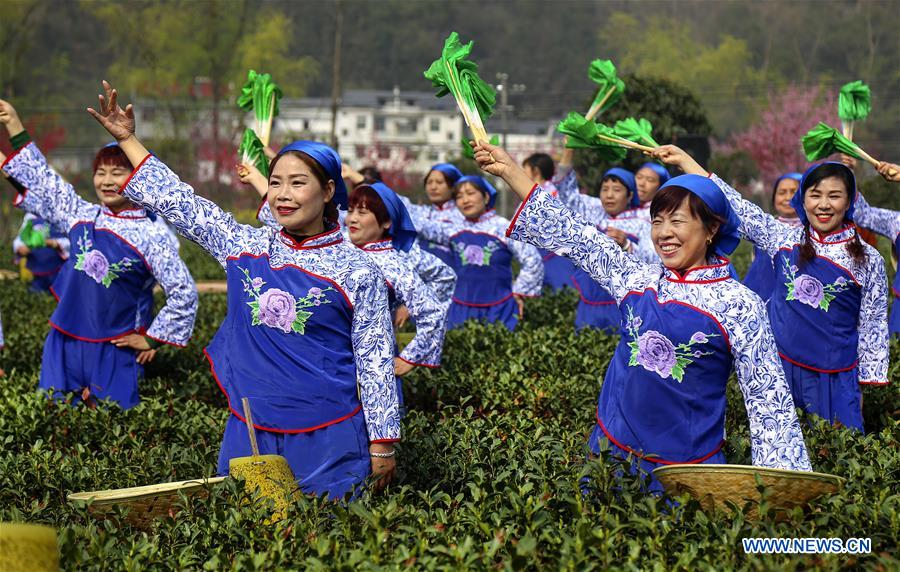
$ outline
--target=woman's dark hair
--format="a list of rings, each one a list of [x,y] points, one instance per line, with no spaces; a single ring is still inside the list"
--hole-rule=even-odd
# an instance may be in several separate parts
[[[806,178],[804,187],[802,191],[803,198],[808,191],[813,189],[823,180],[830,177],[836,177],[842,181],[847,194],[848,201],[853,200],[851,194],[856,185],[851,171],[846,166],[830,163],[825,163],[812,171]],[[816,256],[816,250],[811,239],[809,220],[805,224],[799,251],[799,265],[803,265],[812,261]],[[866,250],[860,238],[860,234],[856,231],[853,238],[846,246],[848,252],[854,262],[859,265],[867,264],[868,256]]]
[[[307,165],[314,176],[323,188],[327,186],[328,181],[333,179],[324,171],[320,164],[307,154],[299,151],[288,151],[278,155],[271,160],[269,167],[270,176],[279,160],[286,155],[291,155],[297,157]],[[333,199],[325,203],[324,218],[335,223],[339,219],[337,206]]]
[[[707,246],[707,258],[715,255],[714,248],[718,231],[725,225],[726,220],[715,212],[697,195],[682,187],[670,186],[661,189],[652,199],[650,207],[650,214],[651,220],[660,214],[670,214],[677,210],[687,199],[691,216],[702,221],[705,231],[711,233],[717,227],[716,232],[713,236],[712,244]]]
[[[376,167],[372,166],[367,166],[362,168],[359,172],[364,178],[364,182],[361,184],[369,184],[382,181],[382,176],[380,172]]]
[[[634,192],[624,180],[618,176],[614,175],[608,175],[603,177],[600,183],[601,187],[604,182],[611,181],[621,184],[625,189],[628,195],[630,195]],[[629,197],[629,208],[630,206],[631,197]],[[599,188],[598,191],[599,194]]]
[[[523,164],[536,169],[544,180],[549,180],[553,177],[554,171],[554,163],[550,155],[543,153],[534,153],[526,158],[523,162]]]
[[[371,212],[374,216],[379,225],[392,221],[384,203],[376,191],[365,184],[358,186],[350,193],[349,202],[349,209],[359,208],[363,208]],[[387,236],[387,230],[385,230],[382,236]]]
[[[785,181],[795,181],[795,179],[787,178],[789,177],[784,177],[777,182],[773,187],[771,197],[771,208],[774,209],[775,207],[775,201],[778,190],[778,186]],[[799,181],[796,181],[798,184],[799,186]]]
[[[92,172],[96,172],[101,165],[105,165],[113,167],[120,167],[131,172],[134,168],[124,152],[118,145],[112,145],[101,148],[95,157],[92,168]]]
[[[442,176],[447,186],[452,189],[454,185],[451,181],[447,174],[442,171],[438,169],[433,169],[427,173],[423,180],[423,185],[426,185],[428,177],[433,173],[437,173]]]

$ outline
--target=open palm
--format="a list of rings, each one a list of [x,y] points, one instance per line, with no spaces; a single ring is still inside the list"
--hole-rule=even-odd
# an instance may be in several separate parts
[[[87,111],[119,142],[123,141],[133,135],[135,131],[135,119],[133,107],[130,103],[124,110],[118,104],[118,92],[105,80],[102,82],[105,94],[98,95],[100,112],[88,107]]]

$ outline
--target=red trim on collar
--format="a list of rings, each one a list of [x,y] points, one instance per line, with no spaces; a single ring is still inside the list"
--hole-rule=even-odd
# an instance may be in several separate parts
[[[851,241],[857,233],[856,226],[854,223],[844,223],[841,228],[826,234],[821,237],[817,237],[814,229],[811,228],[809,235],[815,242],[822,244],[840,244]],[[846,239],[831,242],[827,242],[822,239],[842,233],[852,228],[855,233]]]
[[[455,202],[453,206],[445,206],[454,201],[453,199],[449,199],[439,205],[435,203],[431,203],[431,205],[435,210],[439,211],[443,211],[450,210],[455,207]]]
[[[133,170],[124,183],[118,191],[117,190],[118,194],[122,194],[134,176],[141,168],[149,158],[153,156],[152,154],[148,153]]]
[[[539,185],[535,184],[524,200],[520,204],[515,213],[515,214],[506,230],[505,235],[509,237],[518,219],[520,214],[535,192],[539,187]]]
[[[120,219],[131,220],[139,220],[147,218],[146,211],[141,208],[133,208],[123,209],[117,213],[113,211],[104,205],[101,205],[101,213],[107,216]],[[133,211],[135,212],[142,211],[145,213],[139,216],[122,216],[120,213],[130,212],[128,211]]]
[[[658,298],[658,293],[652,288],[648,288],[643,291],[630,291],[623,296],[622,303],[629,295],[637,295],[641,296],[645,295],[648,291],[651,292],[659,305],[674,304],[686,307],[706,316],[712,320],[717,326],[722,334],[724,340],[731,350],[731,344],[729,334],[720,321],[712,314],[700,308],[689,303],[678,300],[669,300],[661,303]]]
[[[387,239],[385,240],[381,240],[365,243],[361,245],[355,245],[359,248],[367,252],[376,252],[394,250],[391,239]],[[385,244],[388,246],[377,248],[370,248],[371,245]]]
[[[263,253],[258,255],[247,252],[242,252],[237,255],[227,257],[225,261],[236,261],[245,256],[256,259],[265,258],[269,261],[269,266],[274,272],[289,267],[294,268],[314,277],[321,279],[330,283],[336,287],[337,291],[341,293],[351,310],[355,309],[346,292],[334,279],[314,273],[298,265],[289,263],[276,267],[271,265],[271,259],[268,253]]]
[[[301,242],[297,242],[294,238],[290,236],[283,227],[279,232],[280,236],[287,241],[286,245],[295,250],[306,250],[319,248],[336,245],[343,241],[339,226],[335,226],[335,228],[328,230],[305,239]],[[326,243],[313,245],[308,245],[309,241],[317,240],[325,237],[333,233],[338,233],[338,239],[334,241]]]
[[[831,264],[836,267],[845,272],[849,275],[851,280],[859,287],[862,288],[862,286],[857,280],[852,272],[847,268],[839,264],[830,258],[817,253],[815,257]],[[793,252],[793,248],[781,247],[778,252],[782,251]],[[827,243],[830,244],[836,244],[834,243]]]
[[[724,438],[714,450],[703,456],[695,460],[679,461],[672,461],[643,454],[620,442],[612,436],[603,424],[597,411],[595,415],[597,424],[609,441],[621,449],[643,460],[654,463],[664,465],[687,464],[699,464],[709,459],[719,452],[725,443]]]
[[[671,282],[678,283],[708,284],[727,280],[731,278],[730,275],[719,278],[698,280],[690,280],[686,278],[690,273],[701,270],[708,269],[726,267],[730,264],[730,260],[723,257],[718,257],[722,262],[717,264],[700,266],[689,269],[682,275],[676,270],[671,268],[665,267],[666,271],[671,272],[677,276],[677,279],[672,279],[666,273],[666,279]]]

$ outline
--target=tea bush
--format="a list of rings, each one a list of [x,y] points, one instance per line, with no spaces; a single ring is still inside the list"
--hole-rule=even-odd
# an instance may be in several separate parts
[[[207,498],[188,500],[178,517],[159,520],[147,531],[133,529],[122,517],[99,521],[65,501],[69,492],[134,486],[213,475],[227,411],[201,353],[225,314],[225,295],[202,294],[195,336],[186,350],[162,350],[141,385],[142,404],[127,412],[111,406],[93,409],[55,402],[36,392],[42,344],[54,304],[52,298],[30,295],[18,281],[0,282],[0,299],[9,345],[0,360],[8,375],[0,383],[0,521],[47,523],[59,529],[61,561],[66,570],[130,570],[586,569],[667,570],[900,568],[896,552],[900,530],[898,386],[864,389],[865,436],[803,417],[807,444],[815,470],[843,476],[848,482],[840,494],[815,501],[806,514],[796,511],[786,523],[748,514],[740,507],[727,512],[705,513],[695,501],[646,496],[637,477],[618,476],[619,464],[605,455],[587,462],[583,443],[593,424],[597,393],[616,338],[595,332],[576,333],[572,325],[576,297],[568,292],[528,302],[522,327],[513,335],[501,327],[474,325],[448,333],[442,369],[413,372],[404,381],[407,406],[397,482],[383,495],[367,493],[349,504],[304,497],[278,525],[265,525],[266,507],[242,502],[246,495],[240,482],[227,481]],[[745,555],[740,542],[744,537],[871,537],[873,552],[867,555]],[[729,384],[726,455],[730,463],[750,463],[749,436],[742,398],[734,380]],[[198,279],[221,279],[219,267],[190,244],[181,250]],[[891,377],[897,381],[900,345],[893,343]]]

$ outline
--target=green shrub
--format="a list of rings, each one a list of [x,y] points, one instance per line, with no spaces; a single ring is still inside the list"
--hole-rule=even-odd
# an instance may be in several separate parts
[[[59,530],[62,565],[67,570],[170,570],[545,569],[835,569],[844,568],[897,569],[900,508],[896,475],[900,460],[900,424],[896,419],[897,386],[864,389],[865,420],[870,432],[864,436],[803,417],[806,439],[814,468],[847,478],[843,493],[814,502],[808,514],[796,513],[787,523],[746,516],[741,510],[715,514],[702,511],[696,502],[646,496],[635,476],[617,477],[620,464],[605,457],[586,462],[584,439],[593,426],[597,394],[617,339],[592,331],[576,333],[572,325],[576,297],[570,292],[527,301],[525,321],[514,335],[499,327],[474,324],[448,333],[442,369],[415,371],[403,380],[409,412],[404,420],[398,479],[386,495],[366,494],[346,505],[306,497],[291,509],[285,522],[265,526],[266,508],[244,502],[242,483],[227,481],[208,498],[190,500],[177,518],[160,520],[148,531],[136,531],[121,517],[99,522],[65,500],[69,492],[141,485],[213,475],[227,410],[200,351],[215,332],[225,312],[225,295],[202,295],[195,336],[186,350],[162,350],[141,385],[142,405],[125,412],[113,406],[94,409],[52,401],[35,391],[52,298],[28,294],[20,282],[1,282],[0,299],[9,346],[0,359],[9,376],[0,382],[0,519],[52,524]],[[872,537],[873,554],[858,556],[747,556],[740,545],[743,537]],[[746,414],[736,382],[729,382],[726,456],[730,462],[749,463],[750,453]],[[219,268],[207,255],[188,255],[190,246],[183,250],[196,275]],[[900,346],[894,341],[891,378],[897,380]],[[590,491],[581,493],[587,476]]]

